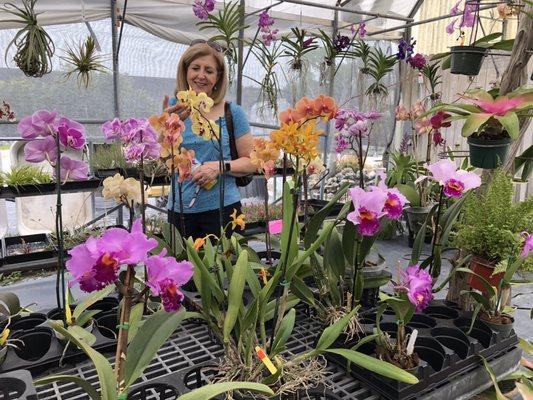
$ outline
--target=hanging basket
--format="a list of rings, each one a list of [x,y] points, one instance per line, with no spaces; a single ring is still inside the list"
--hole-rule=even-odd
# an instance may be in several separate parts
[[[508,149],[511,141],[510,137],[496,140],[488,140],[480,138],[476,138],[471,136],[467,140],[470,151],[470,162],[472,166],[487,169],[494,169],[501,165],[506,161]]]
[[[485,57],[487,49],[483,47],[473,46],[453,46],[451,49],[451,74],[458,74],[470,76],[474,76],[479,74],[483,59]]]

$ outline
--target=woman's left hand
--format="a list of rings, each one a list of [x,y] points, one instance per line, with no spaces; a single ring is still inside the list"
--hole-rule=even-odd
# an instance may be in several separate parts
[[[192,180],[198,185],[202,186],[217,179],[219,172],[219,163],[215,161],[206,162],[201,165],[193,172],[192,176]]]

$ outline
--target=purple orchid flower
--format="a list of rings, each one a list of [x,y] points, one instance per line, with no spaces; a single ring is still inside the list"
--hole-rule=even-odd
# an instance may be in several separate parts
[[[60,143],[64,146],[76,150],[82,150],[86,142],[85,135],[85,128],[79,123],[70,119],[62,117],[59,121],[57,129],[59,136]]]
[[[118,139],[122,137],[123,129],[123,125],[120,119],[118,118],[114,118],[113,120],[105,122],[101,127],[101,129],[105,136],[106,140],[114,140]]]
[[[387,194],[381,190],[373,190],[373,187],[369,187],[369,191],[366,191],[360,188],[355,188],[349,189],[349,193],[352,199],[355,211],[348,214],[347,219],[355,225],[357,224],[359,233],[363,236],[373,236],[379,230],[380,224],[380,218],[385,215],[384,209],[387,198]]]
[[[151,289],[153,294],[161,296],[165,311],[169,312],[178,310],[184,297],[179,288],[189,281],[193,274],[193,265],[188,261],[177,262],[174,257],[166,257],[166,248],[158,255],[152,256],[147,259],[145,263],[147,268],[147,284]]]
[[[370,187],[374,190],[380,190],[386,193],[386,199],[383,210],[382,210],[389,219],[393,219],[395,220],[399,219],[403,212],[405,205],[409,202],[405,196],[396,188],[390,188],[386,186],[386,176],[384,172],[380,172],[382,173],[378,173],[379,181],[377,187]]]
[[[41,139],[34,140],[26,144],[24,148],[24,154],[26,162],[35,163],[39,163],[47,160],[50,164],[54,164],[57,160],[58,153],[56,144],[55,140],[53,136],[46,136],[45,138]]]
[[[131,233],[124,229],[114,228],[109,229],[99,238],[90,237],[85,243],[74,247],[69,253],[72,258],[66,262],[67,269],[74,277],[69,283],[69,288],[78,282],[83,292],[92,292],[103,288],[117,279],[120,266],[128,264],[135,265],[145,261],[148,257],[148,252],[157,247],[157,241],[146,237],[142,231],[141,221],[138,219],[133,223]]]
[[[458,19],[454,19],[452,22],[447,25],[445,29],[447,34],[453,34],[453,33],[455,30],[455,24],[457,23]]]
[[[46,136],[50,135],[55,131],[57,120],[57,112],[45,110],[38,110],[31,116],[24,117],[18,124],[18,131],[23,139],[34,139],[40,136]]]
[[[458,169],[453,161],[449,159],[444,159],[429,165],[424,166],[433,174],[429,178],[438,182],[444,189],[444,194],[449,197],[453,197],[457,198],[467,191],[471,189],[479,187],[481,184],[481,178],[474,173],[464,170]],[[428,177],[420,177],[417,181],[427,178]]]
[[[427,62],[425,58],[422,54],[418,53],[417,53],[408,60],[407,61],[410,66],[414,69],[421,70],[423,69]]]
[[[416,42],[416,40],[410,39],[412,40],[408,42],[402,38],[399,43],[398,46],[398,51],[396,54],[396,58],[399,60],[403,60],[408,61],[412,56]]]
[[[525,236],[525,240],[523,249],[522,250],[520,255],[524,258],[528,257],[530,253],[533,249],[533,234],[525,232],[521,233]]]
[[[193,7],[193,11],[196,17],[197,17],[201,20],[207,20],[211,11],[213,11],[214,7],[214,0],[205,0],[205,3],[200,0],[195,0]]]
[[[304,49],[307,48],[313,44],[314,44],[315,40],[316,39],[312,37],[307,39],[303,42],[302,46]]]
[[[88,171],[88,167],[86,163],[82,161],[74,160],[66,156],[62,156],[60,160],[60,178],[63,183],[69,180],[78,181],[87,180]],[[55,168],[54,171],[55,174]]]
[[[459,6],[459,4],[464,0],[459,0],[450,10],[450,14],[455,15],[459,14],[460,13]]]
[[[347,149],[349,148],[349,143],[345,137],[339,134],[338,136],[337,134],[335,138],[336,142],[336,146],[335,150],[337,153],[341,153]]]
[[[401,286],[407,290],[407,296],[410,302],[415,306],[416,312],[420,312],[429,305],[429,301],[433,299],[432,288],[432,279],[429,273],[419,267],[419,265],[411,265],[402,273],[403,281]]]

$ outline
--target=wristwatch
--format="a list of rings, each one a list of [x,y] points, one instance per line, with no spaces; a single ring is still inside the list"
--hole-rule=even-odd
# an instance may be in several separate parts
[[[227,160],[224,164],[224,172],[227,173],[231,171],[231,163],[228,161]]]

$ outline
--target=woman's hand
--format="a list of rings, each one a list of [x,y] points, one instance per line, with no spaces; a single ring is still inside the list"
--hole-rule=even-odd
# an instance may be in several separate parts
[[[219,163],[216,161],[209,161],[211,162],[206,162],[202,164],[196,168],[192,175],[192,179],[197,185],[203,186],[217,179],[219,172]]]
[[[178,115],[178,116],[182,121],[186,119],[190,114],[190,108],[186,105],[180,102],[173,106],[169,107],[169,96],[165,95],[163,102],[163,111],[166,112],[170,114],[174,113]]]

